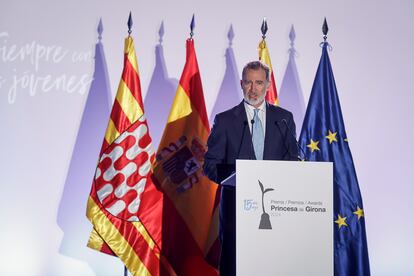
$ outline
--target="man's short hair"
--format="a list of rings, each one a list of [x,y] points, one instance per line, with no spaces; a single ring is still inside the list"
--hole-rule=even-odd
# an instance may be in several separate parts
[[[247,72],[247,70],[257,70],[261,69],[265,71],[266,80],[269,81],[270,79],[270,68],[265,64],[260,61],[251,61],[244,66],[242,73],[242,77],[243,81],[245,79],[245,75]]]

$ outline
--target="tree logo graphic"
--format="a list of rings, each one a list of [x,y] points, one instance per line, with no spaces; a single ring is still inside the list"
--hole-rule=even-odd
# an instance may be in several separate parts
[[[262,195],[262,208],[263,212],[261,216],[260,224],[259,225],[259,229],[272,229],[272,228],[269,215],[270,214],[266,213],[264,205],[264,197],[265,193],[275,190],[273,188],[269,188],[265,189],[264,188],[263,184],[258,180],[259,185],[261,189]]]

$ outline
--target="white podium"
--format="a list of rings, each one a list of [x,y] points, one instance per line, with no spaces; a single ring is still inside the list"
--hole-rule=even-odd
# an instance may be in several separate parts
[[[271,275],[294,276],[315,275],[319,276],[333,275],[333,164],[329,162],[260,161],[253,160],[236,160],[236,270],[238,276],[249,275]]]

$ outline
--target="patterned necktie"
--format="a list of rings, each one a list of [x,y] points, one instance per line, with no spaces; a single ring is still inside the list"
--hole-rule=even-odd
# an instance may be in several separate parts
[[[261,120],[258,116],[258,113],[259,109],[254,109],[254,113],[253,120],[254,122],[252,128],[252,139],[255,153],[257,161],[258,160],[263,160],[264,140],[264,133]]]

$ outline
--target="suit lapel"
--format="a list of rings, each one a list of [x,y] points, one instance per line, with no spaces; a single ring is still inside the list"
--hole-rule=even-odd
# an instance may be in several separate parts
[[[271,143],[275,141],[275,127],[276,121],[273,116],[273,113],[270,108],[269,103],[266,102],[266,128],[265,135],[263,159],[265,160],[269,160],[271,156],[270,157],[271,150],[273,143]]]
[[[242,159],[256,159],[253,148],[252,139],[249,127],[249,123],[247,117],[244,105],[244,101],[242,101],[234,110],[234,114],[236,118],[235,126],[243,126],[240,128],[241,127],[236,127],[235,130],[237,134],[236,137],[240,137],[239,138],[243,135],[240,151],[239,158]],[[244,124],[247,123],[247,125]]]

